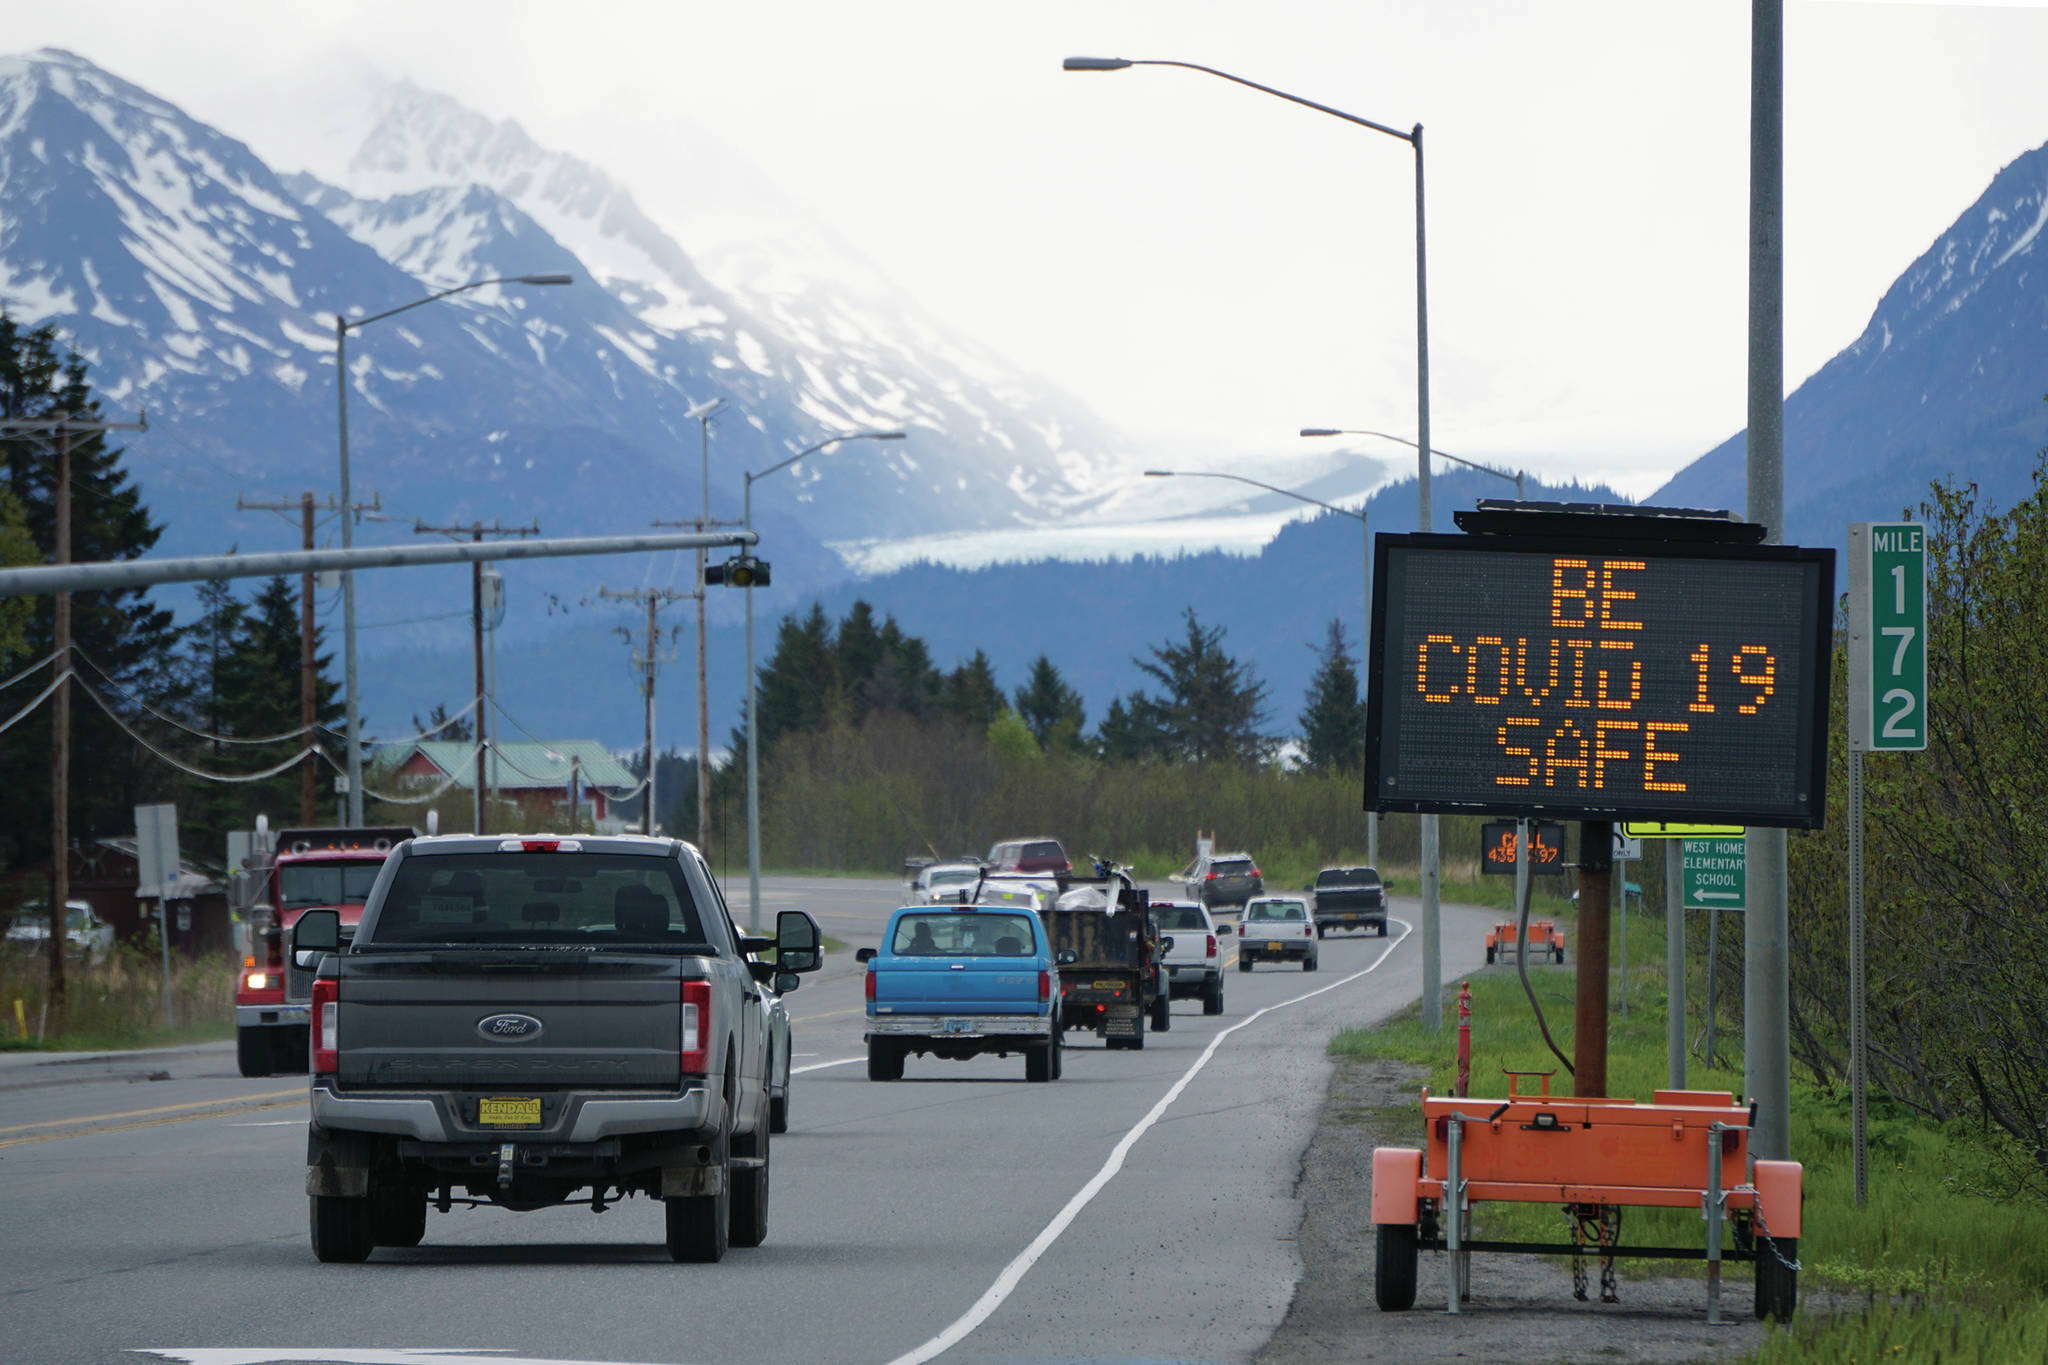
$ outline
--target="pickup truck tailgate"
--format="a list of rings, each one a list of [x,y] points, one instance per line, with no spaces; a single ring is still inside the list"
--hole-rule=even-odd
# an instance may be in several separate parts
[[[674,958],[612,954],[439,952],[353,958],[339,998],[337,1083],[343,1088],[432,1088],[516,1085],[524,1089],[654,1087],[673,1090],[678,1086],[682,978],[689,965]]]
[[[972,959],[940,958],[926,962],[904,957],[892,957],[875,965],[875,1006],[877,1014],[1011,1014],[1036,1012],[1039,1004],[1039,971],[1030,961],[1013,958]]]

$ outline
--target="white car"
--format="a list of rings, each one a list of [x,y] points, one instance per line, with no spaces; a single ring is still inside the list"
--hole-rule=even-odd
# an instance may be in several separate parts
[[[914,898],[920,902],[932,903],[957,900],[963,891],[971,896],[982,875],[982,866],[978,863],[964,862],[932,863],[919,871],[914,886]]]
[[[1299,897],[1255,897],[1247,902],[1239,927],[1239,970],[1249,972],[1256,960],[1300,961],[1304,971],[1315,971],[1320,963],[1314,920],[1306,899]]]
[[[77,952],[96,953],[108,951],[114,942],[114,928],[100,919],[87,902],[75,899],[66,901],[67,911],[65,936],[69,947]],[[7,942],[22,945],[45,945],[50,938],[46,902],[39,899],[25,902],[17,909],[14,919],[5,936]]]

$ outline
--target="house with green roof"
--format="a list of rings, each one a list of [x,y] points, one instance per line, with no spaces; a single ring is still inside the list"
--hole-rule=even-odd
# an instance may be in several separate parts
[[[537,822],[567,821],[573,804],[600,832],[624,827],[611,811],[612,803],[637,795],[641,782],[606,746],[592,738],[548,741],[490,741],[484,759],[484,780],[491,799],[515,803],[524,815]],[[477,778],[476,745],[465,741],[419,741],[382,747],[374,757],[372,783],[411,797],[444,789],[474,791]]]

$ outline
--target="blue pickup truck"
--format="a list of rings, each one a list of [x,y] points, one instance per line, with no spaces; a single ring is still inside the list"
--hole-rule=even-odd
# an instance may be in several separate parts
[[[869,1080],[900,1081],[909,1053],[959,1060],[986,1054],[1023,1054],[1027,1082],[1049,1082],[1062,1074],[1059,965],[1042,922],[1033,910],[1019,905],[940,904],[900,908],[892,915],[880,948],[858,949],[857,960],[866,964],[865,1003]]]

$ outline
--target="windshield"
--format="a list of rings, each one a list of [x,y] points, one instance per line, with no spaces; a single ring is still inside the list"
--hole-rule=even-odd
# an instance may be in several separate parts
[[[382,866],[381,861],[353,860],[328,863],[300,862],[279,867],[281,909],[296,909],[317,906],[359,905],[365,902]]]
[[[1029,918],[1022,915],[979,912],[933,912],[902,915],[892,940],[892,952],[899,955],[985,956],[1026,957],[1034,955],[1035,940]]]
[[[1306,919],[1305,903],[1298,901],[1254,900],[1246,909],[1244,919],[1262,921],[1298,921]]]
[[[531,944],[705,946],[702,922],[679,864],[673,859],[621,853],[483,852],[408,858],[400,863],[373,926],[375,943]]]
[[[981,874],[979,867],[962,867],[958,868],[934,868],[927,873],[927,885],[929,889],[959,888],[965,886],[970,886],[980,878]]]

